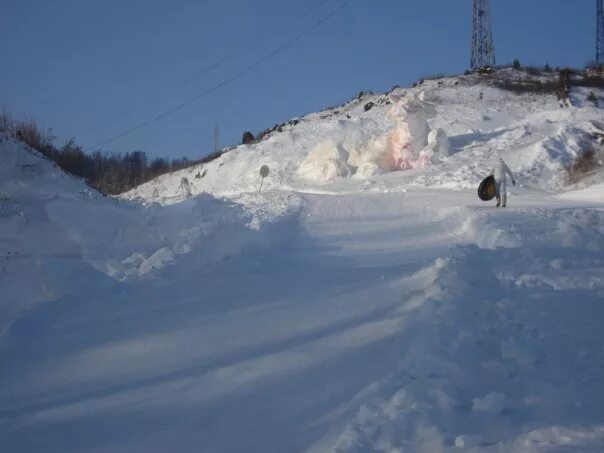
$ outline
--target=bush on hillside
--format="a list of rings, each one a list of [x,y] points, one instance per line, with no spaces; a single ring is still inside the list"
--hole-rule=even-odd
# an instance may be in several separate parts
[[[144,151],[137,151],[121,154],[106,154],[96,151],[89,155],[72,139],[60,147],[55,146],[51,130],[44,131],[31,119],[17,121],[8,112],[1,112],[0,117],[0,131],[28,145],[67,172],[84,179],[90,186],[106,194],[118,194],[131,189],[162,174],[184,168],[196,163],[184,158],[170,160],[165,158],[159,158],[149,159]],[[204,161],[212,160],[218,156],[210,155]]]
[[[207,163],[217,159],[218,158],[222,156],[226,151],[220,150],[211,153],[199,160],[198,163]]]
[[[597,150],[592,147],[590,147],[574,161],[572,165],[567,168],[567,184],[574,184],[578,182],[582,179],[588,176],[600,167],[602,166],[602,150]]]
[[[557,94],[559,90],[559,83],[556,81],[550,81],[544,82],[537,79],[516,80],[508,79],[500,79],[495,82],[496,87],[519,94]]]
[[[592,88],[604,88],[604,76],[592,75],[582,77],[578,77],[571,80],[571,85]]]
[[[526,73],[533,76],[537,76],[541,75],[544,71],[544,68],[539,67],[535,66],[525,66],[524,69]]]
[[[251,132],[247,131],[245,131],[242,135],[241,145],[242,144],[243,144],[247,145],[252,144],[255,142],[255,138],[253,134]]]
[[[593,106],[597,106],[598,102],[598,98],[592,90],[587,97],[587,101],[591,102],[595,105]]]

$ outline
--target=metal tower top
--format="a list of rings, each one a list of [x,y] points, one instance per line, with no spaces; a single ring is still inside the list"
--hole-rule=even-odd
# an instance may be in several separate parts
[[[485,67],[490,67],[495,65],[495,54],[490,19],[489,0],[473,0],[473,19],[472,42],[471,69],[477,69]],[[598,1],[602,4],[602,0]]]

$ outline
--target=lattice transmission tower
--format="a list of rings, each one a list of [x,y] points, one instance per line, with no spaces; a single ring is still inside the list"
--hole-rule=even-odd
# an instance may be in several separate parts
[[[491,67],[495,65],[495,55],[490,18],[489,0],[473,0],[472,44],[471,65],[471,69],[477,69],[485,67]]]
[[[596,53],[596,66],[600,67],[604,66],[604,11],[603,0],[597,0],[597,30]]]

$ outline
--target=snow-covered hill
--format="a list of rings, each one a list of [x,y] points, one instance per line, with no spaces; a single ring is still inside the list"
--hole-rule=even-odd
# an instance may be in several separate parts
[[[597,168],[574,186],[566,186],[568,165],[598,142],[603,112],[585,101],[586,91],[573,91],[571,107],[560,107],[555,97],[520,96],[476,83],[472,76],[425,83],[414,90],[436,109],[429,127],[443,130],[452,146],[450,157],[430,155],[430,165],[397,172],[374,171],[375,150],[395,125],[384,115],[404,90],[397,89],[391,97],[370,94],[342,107],[297,119],[258,144],[238,147],[214,162],[161,177],[125,195],[124,200],[102,197],[14,140],[0,136],[0,444],[2,451],[221,452],[502,452],[603,451],[604,439],[604,183]],[[496,154],[502,155],[518,176],[505,210],[479,201],[474,187],[492,165]],[[260,165],[272,168],[261,194],[257,193]],[[311,152],[320,158],[304,168],[318,169],[318,175],[299,170]]]
[[[520,95],[493,87],[493,83],[485,83],[474,75],[428,81],[412,89],[397,88],[385,95],[363,94],[343,106],[308,115],[289,122],[257,144],[240,146],[214,161],[162,176],[125,194],[123,198],[170,204],[200,193],[227,196],[258,190],[260,184],[259,167],[267,164],[272,172],[262,186],[266,189],[291,190],[300,192],[381,191],[385,186],[392,191],[408,185],[474,188],[492,166],[496,156],[502,156],[517,173],[523,187],[551,190],[563,190],[567,175],[566,169],[575,159],[592,146],[595,136],[604,134],[603,111],[586,100],[589,90],[575,87],[571,97],[572,106],[562,108],[555,95],[532,94]],[[360,174],[353,156],[368,152],[374,141],[395,128],[395,123],[386,113],[392,109],[391,96],[423,95],[427,105],[436,109],[436,115],[428,120],[432,129],[442,129],[448,137],[452,148],[450,157],[435,165],[385,176]],[[312,150],[324,143],[340,145],[351,164],[349,176],[324,181],[320,174],[304,173],[303,163]],[[504,78],[521,79],[521,74],[509,69]],[[366,105],[374,106],[365,112]]]

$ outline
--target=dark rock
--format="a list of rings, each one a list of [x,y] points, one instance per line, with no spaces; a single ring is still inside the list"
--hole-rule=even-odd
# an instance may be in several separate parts
[[[371,101],[364,105],[364,111],[366,112],[372,109],[375,105],[372,101]]]
[[[254,135],[250,132],[249,131],[245,131],[242,136],[242,140],[241,143],[247,145],[254,143],[255,141]]]

